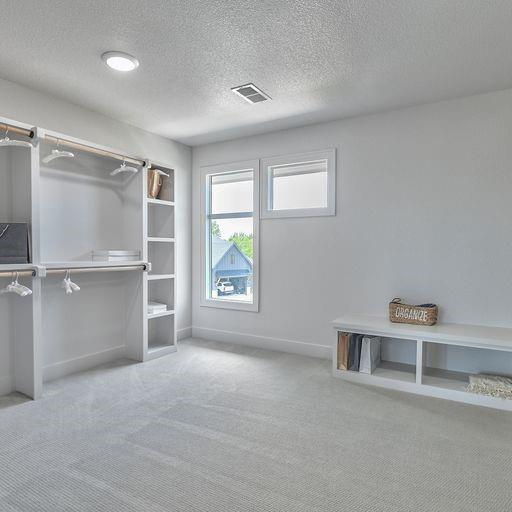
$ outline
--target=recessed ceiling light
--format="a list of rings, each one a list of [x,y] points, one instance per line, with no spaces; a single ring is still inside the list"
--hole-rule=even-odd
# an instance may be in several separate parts
[[[118,71],[124,72],[131,71],[135,69],[139,66],[139,61],[134,57],[128,54],[121,52],[114,51],[111,51],[103,53],[102,58],[105,63],[111,68]]]

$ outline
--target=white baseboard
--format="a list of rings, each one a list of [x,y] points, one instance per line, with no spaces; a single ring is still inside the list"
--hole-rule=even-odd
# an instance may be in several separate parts
[[[191,326],[177,330],[177,336],[178,340],[184,339],[187,338],[192,337],[192,327]]]
[[[48,365],[43,368],[43,381],[49,381],[74,373],[86,370],[102,364],[126,357],[126,347],[122,345],[102,351],[55,363]]]
[[[192,336],[209,340],[225,342],[244,345],[259,348],[296,354],[325,359],[330,359],[332,350],[330,346],[319,345],[298,341],[247,334],[194,326],[192,328]]]
[[[9,394],[13,389],[13,380],[11,376],[2,376],[4,377],[0,377],[0,396],[2,395]]]

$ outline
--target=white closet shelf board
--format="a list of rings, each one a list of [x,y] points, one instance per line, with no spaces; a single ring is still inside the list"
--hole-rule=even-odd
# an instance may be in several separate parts
[[[382,317],[362,315],[345,315],[333,321],[333,325],[336,330],[395,338],[426,341],[428,342],[508,351],[512,351],[512,328],[448,323],[431,326],[423,326],[391,323],[387,317]]]
[[[158,358],[168,354],[174,353],[178,350],[176,345],[167,345],[161,344],[163,345],[154,345],[149,348],[145,360],[150,360]]]
[[[150,274],[146,277],[149,281],[158,280],[167,280],[174,279],[176,275],[172,274]]]
[[[148,242],[163,243],[173,243],[175,242],[175,238],[161,237],[149,237],[147,238]]]
[[[152,319],[165,316],[174,315],[176,311],[172,310],[167,310],[165,311],[164,311],[152,314],[148,314],[148,318],[149,320]]]
[[[45,262],[41,264],[48,269],[63,268],[72,270],[73,269],[89,268],[104,267],[117,267],[132,266],[147,265],[148,263],[141,260],[137,260],[131,261],[72,261],[50,262]]]
[[[147,198],[147,203],[150,204],[158,205],[163,206],[175,206],[175,202],[173,201],[168,201],[159,199]]]

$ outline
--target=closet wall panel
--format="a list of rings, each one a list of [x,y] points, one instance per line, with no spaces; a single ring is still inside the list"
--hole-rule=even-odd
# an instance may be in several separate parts
[[[38,281],[29,277],[19,277],[19,283],[27,286],[33,291],[32,295],[22,297],[12,293],[0,295],[0,395],[16,390],[35,398],[41,393],[41,385],[37,359],[38,355],[38,330],[40,297]],[[0,223],[27,223],[31,232],[33,221],[33,200],[38,194],[33,194],[32,185],[35,169],[32,162],[38,159],[38,148],[2,146],[0,150]],[[13,274],[0,278],[0,288],[5,288],[13,279]],[[4,262],[4,269],[11,267]]]
[[[95,273],[71,275],[72,280],[80,286],[81,290],[71,295],[66,295],[62,287],[63,276],[57,275],[49,276],[43,280],[42,302],[43,332],[42,353],[46,379],[51,379],[69,373],[69,365],[72,360],[75,370],[89,367],[94,358],[104,354],[106,359],[111,359],[118,354],[123,355],[127,336],[127,317],[133,309],[132,303],[139,294],[141,277],[140,272],[137,279],[118,272]],[[139,324],[142,316],[139,312]]]

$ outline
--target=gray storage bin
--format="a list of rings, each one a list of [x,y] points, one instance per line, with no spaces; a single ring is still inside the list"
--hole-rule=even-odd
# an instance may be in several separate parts
[[[0,223],[0,264],[12,264],[19,263],[24,264],[29,263],[29,240],[28,223]]]

